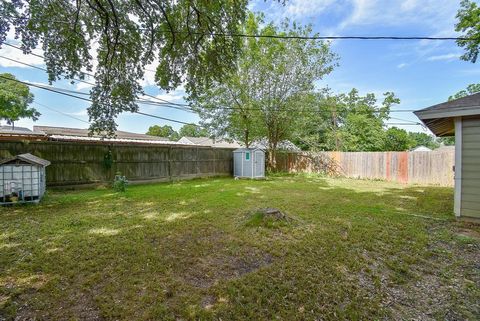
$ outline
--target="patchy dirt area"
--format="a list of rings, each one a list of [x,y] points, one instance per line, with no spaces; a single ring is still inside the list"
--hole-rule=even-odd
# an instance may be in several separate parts
[[[373,259],[373,254],[365,253],[364,256],[369,263],[368,271],[364,270],[358,275],[359,284],[373,299],[376,295],[381,297],[381,304],[386,310],[388,314],[387,320],[464,320],[466,315],[470,315],[469,319],[474,320],[480,316],[480,301],[475,306],[471,305],[480,294],[480,243],[475,241],[469,242],[462,237],[477,235],[478,228],[469,229],[464,227],[458,230],[454,228],[450,233],[453,239],[442,241],[438,235],[441,228],[431,228],[432,237],[429,246],[430,255],[416,264],[412,264],[405,270],[400,267],[389,267],[384,258],[377,257]],[[470,305],[468,309],[464,308],[466,304]],[[459,240],[458,235],[462,236]]]
[[[219,253],[213,253],[209,256],[200,259],[197,264],[193,265],[189,270],[185,271],[183,278],[187,283],[195,287],[204,288],[208,288],[216,284],[221,281],[229,280],[240,277],[248,273],[257,271],[259,269],[272,263],[274,258],[271,255],[263,253],[257,250],[252,249],[249,255],[245,256],[223,255]]]

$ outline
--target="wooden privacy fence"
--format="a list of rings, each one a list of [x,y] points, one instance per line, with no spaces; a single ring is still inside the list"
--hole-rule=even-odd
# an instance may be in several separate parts
[[[441,149],[428,152],[330,152],[308,153],[278,153],[276,170],[291,172],[304,172],[311,173],[316,172],[343,176],[352,178],[377,179],[412,184],[454,186],[454,149]]]
[[[52,162],[46,170],[46,180],[48,186],[72,185],[111,182],[116,172],[120,172],[132,181],[165,181],[188,178],[211,176],[219,176],[232,175],[232,149],[204,147],[171,145],[132,145],[42,141],[38,142],[9,142],[1,141],[0,146],[0,159],[23,153],[31,153]]]

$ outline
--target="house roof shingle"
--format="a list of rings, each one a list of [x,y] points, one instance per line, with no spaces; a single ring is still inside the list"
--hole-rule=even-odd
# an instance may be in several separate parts
[[[457,99],[434,105],[424,109],[413,112],[436,136],[450,136],[454,134],[454,118],[457,117],[475,116],[480,115],[480,93],[476,93],[468,96]]]

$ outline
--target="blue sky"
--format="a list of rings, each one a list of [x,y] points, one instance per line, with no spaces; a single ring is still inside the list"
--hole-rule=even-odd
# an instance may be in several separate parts
[[[318,83],[318,87],[329,86],[335,93],[347,92],[356,87],[363,94],[371,92],[380,97],[383,92],[392,91],[401,99],[401,104],[392,110],[411,109],[420,109],[446,100],[448,96],[464,88],[469,84],[480,82],[480,65],[459,60],[462,50],[452,41],[372,41],[338,40],[331,43],[332,50],[340,56],[340,66]],[[279,21],[285,17],[303,24],[312,24],[315,32],[330,36],[378,36],[382,35],[397,36],[459,36],[454,32],[455,17],[460,1],[453,0],[289,0],[284,7],[273,0],[257,0],[250,3],[249,7],[254,11],[262,11],[266,16],[266,21]],[[38,89],[32,89],[36,99],[33,105],[43,114],[35,124],[43,125],[86,128],[89,124],[45,108],[48,106],[74,117],[87,121],[86,110],[88,103]],[[178,129],[181,125],[133,114],[123,114],[118,119],[119,130],[145,133],[149,126],[156,124],[168,124]],[[0,72],[10,72],[26,82],[47,83],[47,77],[42,71],[15,64],[0,57]],[[193,114],[163,107],[141,106],[141,111],[183,121],[192,122],[198,121],[198,117]],[[159,91],[154,85],[153,72],[147,71],[146,77],[143,83],[146,92],[174,102],[182,102],[184,93],[181,88],[173,92],[167,93]],[[43,65],[41,59],[34,56],[25,56],[16,49],[5,47],[0,50],[0,55],[9,57],[39,66]],[[88,92],[89,88],[80,83],[72,85],[65,81],[55,82],[53,86]],[[390,116],[414,121],[418,121],[412,113],[394,113]],[[16,125],[21,126],[32,127],[34,123],[29,120],[21,120]],[[399,126],[411,131],[424,131],[420,126]],[[8,41],[14,43],[10,33]],[[150,71],[156,67],[149,66]]]

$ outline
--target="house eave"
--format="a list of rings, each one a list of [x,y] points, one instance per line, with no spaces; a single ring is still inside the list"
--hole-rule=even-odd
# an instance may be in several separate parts
[[[471,106],[463,108],[457,108],[450,110],[444,110],[426,109],[413,112],[419,119],[424,120],[439,118],[445,118],[458,117],[478,115],[480,114],[480,106]]]

